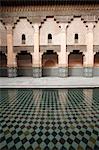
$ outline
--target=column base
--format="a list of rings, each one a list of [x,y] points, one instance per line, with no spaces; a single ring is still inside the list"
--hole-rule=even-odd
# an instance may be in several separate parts
[[[17,75],[17,68],[13,67],[8,67],[8,77],[16,77]]]
[[[59,67],[59,72],[58,70],[59,74],[59,77],[67,77],[68,75],[68,67]]]
[[[84,67],[84,69],[83,73],[85,77],[93,77],[93,67]]]
[[[93,70],[93,76],[95,76],[99,77],[99,67],[94,67]]]
[[[8,76],[7,71],[7,67],[0,67],[0,77],[7,77]]]
[[[42,77],[42,68],[40,67],[33,67],[33,76],[34,78],[38,78]]]

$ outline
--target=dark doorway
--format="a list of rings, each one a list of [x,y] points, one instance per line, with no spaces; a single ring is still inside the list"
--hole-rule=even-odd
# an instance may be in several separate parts
[[[32,76],[32,55],[26,51],[23,51],[19,53],[18,52],[17,59],[18,72],[18,76]]]
[[[94,66],[98,66],[99,68],[99,52],[97,52],[94,56]]]
[[[7,73],[7,56],[4,54],[6,53],[0,52],[0,76],[3,77],[7,77],[8,76]]]
[[[79,52],[79,50],[75,50],[69,54],[68,62],[69,68],[69,76],[83,76],[83,56],[82,52]]]
[[[94,68],[93,75],[95,76],[99,76],[99,52],[97,52],[94,56]]]
[[[53,52],[53,50],[49,50],[43,54],[42,59],[42,76],[50,76],[48,77],[53,76],[58,76],[58,56],[56,52]]]

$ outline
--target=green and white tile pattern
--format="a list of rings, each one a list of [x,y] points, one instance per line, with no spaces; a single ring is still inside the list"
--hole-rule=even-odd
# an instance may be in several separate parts
[[[0,92],[0,150],[99,150],[99,88],[95,89],[1,89]]]

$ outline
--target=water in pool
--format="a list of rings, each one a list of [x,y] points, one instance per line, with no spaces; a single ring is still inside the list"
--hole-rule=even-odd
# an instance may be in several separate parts
[[[99,150],[99,88],[94,89],[1,89],[0,92],[0,150]]]

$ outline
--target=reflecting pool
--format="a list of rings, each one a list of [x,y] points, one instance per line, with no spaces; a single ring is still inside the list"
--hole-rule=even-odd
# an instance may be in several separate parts
[[[94,89],[0,89],[0,150],[99,150],[99,87]]]

